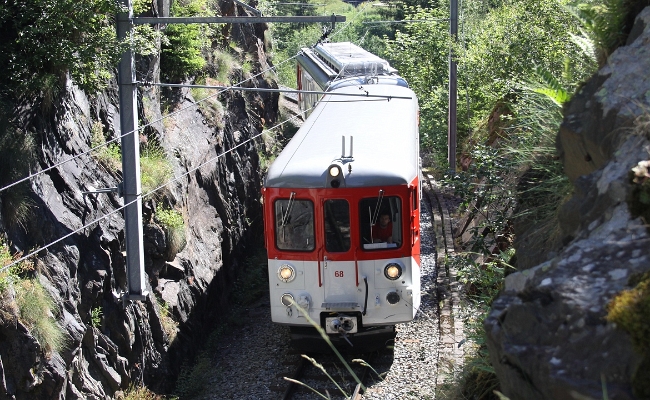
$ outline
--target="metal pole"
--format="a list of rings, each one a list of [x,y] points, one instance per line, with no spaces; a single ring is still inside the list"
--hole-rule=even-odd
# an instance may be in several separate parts
[[[123,176],[123,198],[125,204],[129,204],[124,208],[126,247],[128,292],[124,300],[144,300],[147,294],[145,282],[143,242],[142,209],[139,155],[139,140],[137,110],[137,89],[133,54],[130,48],[122,54],[118,72],[119,97],[120,113],[120,126],[122,134],[132,132],[121,137],[121,145]],[[120,4],[125,11],[117,14],[117,33],[119,41],[131,36],[133,13],[131,0],[120,0]]]
[[[453,44],[449,53],[449,94],[448,127],[448,156],[449,168],[452,172],[456,170],[457,125],[457,66],[454,55]],[[457,37],[458,15],[458,0],[451,0],[450,15],[450,35],[452,41],[455,45]]]

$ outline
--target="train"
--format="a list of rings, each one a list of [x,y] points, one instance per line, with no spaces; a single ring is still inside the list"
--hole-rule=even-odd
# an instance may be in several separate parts
[[[303,48],[297,60],[298,101],[305,116],[304,123],[269,167],[263,186],[265,246],[267,251],[271,317],[273,322],[289,326],[293,346],[311,348],[314,336],[318,336],[314,324],[319,325],[335,345],[361,348],[372,343],[385,343],[395,338],[395,324],[412,321],[420,305],[420,225],[421,169],[419,153],[419,110],[417,97],[407,83],[387,61],[349,42],[319,44],[311,48]]]

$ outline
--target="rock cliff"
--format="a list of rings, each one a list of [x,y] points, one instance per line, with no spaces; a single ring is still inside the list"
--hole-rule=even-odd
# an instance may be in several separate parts
[[[265,123],[275,122],[278,96],[230,91],[219,96],[224,112],[216,116],[195,105],[190,90],[173,92],[172,114],[161,120],[160,91],[145,87],[139,91],[141,124],[152,123],[141,134],[141,140],[155,140],[165,149],[177,179],[165,188],[164,196],[144,199],[146,268],[149,294],[147,301],[124,303],[119,299],[126,287],[123,218],[119,211],[81,230],[83,226],[120,208],[123,200],[114,193],[83,194],[96,189],[118,186],[121,173],[105,167],[90,153],[93,130],[98,125],[109,139],[120,136],[116,83],[112,82],[108,90],[92,97],[81,91],[69,80],[49,108],[25,104],[17,118],[21,130],[37,138],[35,172],[62,163],[30,181],[29,199],[33,213],[22,225],[0,220],[0,230],[14,252],[28,252],[70,234],[67,238],[40,252],[35,259],[36,277],[54,300],[53,316],[66,332],[63,351],[47,351],[11,309],[0,312],[0,399],[106,399],[134,384],[144,383],[159,392],[170,392],[184,356],[192,353],[227,302],[227,295],[241,255],[261,239],[262,233],[258,147],[262,140],[249,140],[260,133]],[[251,59],[252,75],[268,68],[263,39],[265,25],[224,26],[223,33]],[[159,201],[183,212],[186,245],[171,251],[165,231],[151,217]],[[157,78],[159,61],[155,58],[138,60],[139,79]],[[223,15],[242,15],[245,11],[224,0],[220,5]],[[272,87],[276,83],[261,76],[245,82],[248,87]],[[161,1],[155,4],[154,15],[167,16],[169,2]],[[163,327],[168,312],[177,323],[171,330]],[[248,77],[243,70],[235,71],[236,82]],[[169,311],[161,307],[163,300]]]
[[[639,313],[635,305],[624,311],[635,324],[627,324],[612,317],[616,302],[627,294],[635,293],[635,304],[647,304],[648,293],[640,290],[647,281],[650,267],[647,188],[644,184],[648,175],[646,160],[650,159],[650,113],[650,7],[639,13],[626,45],[619,48],[610,56],[606,66],[588,81],[565,109],[565,118],[558,136],[557,145],[566,173],[574,185],[574,195],[562,208],[559,215],[562,247],[539,257],[533,268],[507,275],[504,290],[493,304],[491,312],[484,323],[492,362],[501,383],[502,392],[511,399],[602,399],[606,393],[609,399],[649,398],[650,375],[647,346],[639,337],[647,337],[648,311]]]

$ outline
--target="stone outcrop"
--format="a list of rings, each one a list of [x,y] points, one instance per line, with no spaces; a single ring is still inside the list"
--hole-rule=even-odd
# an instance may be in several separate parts
[[[626,330],[607,319],[609,303],[621,292],[633,288],[650,269],[649,234],[647,222],[630,209],[637,192],[630,172],[640,162],[650,159],[649,125],[638,124],[639,118],[647,118],[650,107],[650,6],[640,13],[626,45],[618,48],[610,57],[606,66],[584,85],[565,110],[566,116],[557,141],[566,173],[574,184],[574,195],[562,208],[559,216],[563,247],[552,253],[540,254],[536,266],[507,276],[505,286],[484,323],[492,363],[499,378],[503,394],[512,399],[603,399],[605,386],[609,399],[649,398],[648,388],[639,382],[650,382],[647,360]]]
[[[69,235],[39,254],[36,260],[37,277],[54,300],[54,316],[65,332],[66,344],[62,351],[47,353],[14,313],[0,309],[0,399],[110,399],[130,385],[143,383],[159,392],[170,392],[185,355],[191,354],[226,302],[238,259],[252,245],[261,242],[262,232],[258,146],[262,140],[255,140],[266,123],[274,123],[277,111],[277,95],[230,91],[219,96],[224,112],[217,125],[197,106],[188,89],[176,92],[175,110],[185,109],[160,122],[160,93],[149,88],[141,90],[140,116],[145,123],[152,122],[141,138],[160,142],[170,158],[176,179],[165,188],[164,200],[184,215],[186,245],[171,251],[167,234],[151,217],[159,198],[145,198],[145,259],[149,296],[146,301],[125,303],[120,298],[126,288],[126,271],[124,253],[124,219],[118,210],[123,200],[113,193],[83,194],[96,189],[118,186],[121,174],[102,165],[90,154],[74,158],[90,149],[93,124],[99,121],[107,136],[114,139],[120,135],[117,93],[115,82],[103,93],[90,98],[69,81],[49,110],[24,107],[19,120],[21,129],[38,137],[37,171],[72,158],[31,180],[32,217],[22,226],[6,226],[0,219],[0,226],[14,251],[28,251]],[[269,67],[262,38],[266,26],[223,27],[230,39],[251,56],[253,74]],[[164,328],[161,306],[156,297],[163,299],[179,327],[172,341]],[[158,59],[138,60],[138,69],[148,80],[157,75]],[[246,82],[249,87],[268,87],[276,84],[261,77]],[[221,2],[223,15],[243,14],[230,2]],[[162,0],[155,4],[154,14],[165,14],[170,4]]]

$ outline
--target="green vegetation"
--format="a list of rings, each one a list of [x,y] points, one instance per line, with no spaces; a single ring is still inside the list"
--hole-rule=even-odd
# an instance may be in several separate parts
[[[607,320],[614,323],[629,334],[635,346],[644,359],[634,372],[632,384],[635,396],[642,398],[648,398],[650,395],[650,373],[648,368],[650,365],[650,321],[647,319],[650,314],[650,272],[636,279],[638,283],[634,284],[632,289],[624,290],[611,300],[608,306],[608,311]]]
[[[36,145],[33,135],[16,128],[11,124],[9,114],[2,109],[2,104],[0,104],[0,188],[10,184],[28,175],[33,164]],[[29,184],[24,182],[0,193],[0,211],[2,215],[2,219],[8,228],[19,226],[25,229],[27,223],[32,215],[32,210],[35,205],[30,196],[31,192]]]
[[[143,193],[148,194],[164,185],[172,178],[173,174],[172,166],[168,160],[164,149],[154,141],[141,144],[140,154],[141,184]],[[122,166],[121,151],[120,145],[116,142],[112,142],[106,145],[106,138],[103,131],[103,126],[101,122],[95,122],[91,128],[91,147],[96,149],[93,153],[94,158],[111,171],[121,170]],[[151,195],[158,199],[163,197],[164,193],[160,192],[156,192]]]
[[[174,320],[171,312],[167,303],[161,298],[156,297],[159,310],[160,320],[163,330],[166,333],[169,343],[173,342],[178,332],[178,323]]]
[[[15,314],[37,340],[46,354],[62,350],[66,344],[66,337],[64,331],[54,318],[55,304],[34,273],[34,264],[24,261],[13,266],[0,271],[0,305],[4,310]],[[8,246],[0,239],[0,269],[12,263],[14,259],[10,254]]]
[[[134,386],[133,384],[121,395],[117,395],[115,399],[122,400],[158,400],[165,399],[166,397],[156,394],[151,391],[143,386]]]
[[[111,69],[116,63],[120,48],[117,42],[114,23],[114,16],[118,9],[118,2],[106,0],[60,0],[54,1],[28,0],[3,2],[0,6],[0,32],[3,40],[0,46],[0,64],[4,67],[5,77],[0,85],[0,93],[12,93],[16,98],[29,92],[44,98],[54,94],[63,82],[62,79],[68,71],[77,84],[87,91],[94,92],[105,86],[110,76]]]
[[[393,37],[394,33],[394,27],[386,24],[370,24],[370,22],[393,18],[400,12],[402,5],[410,1],[400,2],[398,8],[374,6],[369,2],[360,4],[356,7],[338,0],[309,1],[301,5],[282,4],[278,1],[268,0],[260,2],[259,8],[266,15],[329,15],[334,14],[346,16],[347,21],[341,24],[337,24],[335,30],[327,35],[334,42],[350,41],[361,45],[366,49],[379,55],[386,56],[384,36]],[[309,24],[303,27],[299,24],[277,23],[271,25],[270,46],[272,57],[276,64],[276,73],[280,83],[290,87],[296,87],[295,62],[279,63],[296,55],[301,48],[313,46],[324,36],[324,32],[330,30],[330,24]]]
[[[205,393],[207,389],[206,384],[208,383],[208,379],[214,372],[210,358],[207,352],[203,351],[194,361],[191,365],[188,361],[181,366],[181,371],[177,380],[175,392],[174,394],[184,399],[195,398]]]
[[[197,73],[207,64],[202,54],[202,50],[209,48],[209,44],[206,40],[206,25],[192,24],[169,24],[164,30],[165,38],[163,42],[161,52],[161,79],[171,82],[180,82]],[[183,17],[207,15],[208,11],[206,0],[187,0],[187,1],[172,2],[171,15],[177,17]]]
[[[97,120],[91,127],[91,148],[98,148],[93,152],[93,156],[103,165],[110,170],[118,170],[122,168],[121,157],[121,150],[118,143],[113,142],[106,145],[106,138],[103,131],[103,124]]]
[[[185,247],[186,243],[185,224],[183,216],[180,212],[173,209],[167,208],[161,205],[158,205],[154,217],[155,221],[161,225],[165,232],[167,240],[167,250],[169,255],[175,255]]]
[[[224,118],[225,114],[223,104],[218,99],[217,92],[214,90],[199,88],[191,88],[190,90],[194,99],[199,105],[200,110],[208,124],[221,130],[225,127]],[[205,83],[208,85],[215,86],[220,84],[211,78],[207,78]]]
[[[172,166],[168,160],[164,149],[154,142],[142,146],[140,157],[141,179],[142,191],[146,194],[150,193],[154,190],[159,188],[168,182],[172,178],[173,174]],[[163,193],[157,192],[153,194],[154,198],[161,198]]]
[[[464,330],[467,336],[468,343],[464,345],[471,348],[470,355],[465,359],[461,370],[458,374],[446,381],[440,389],[440,397],[447,399],[465,399],[469,398],[486,399],[496,399],[494,392],[500,386],[495,372],[490,362],[484,330],[482,324],[485,317],[488,313],[492,302],[501,290],[506,272],[514,268],[508,263],[515,251],[511,250],[493,256],[486,262],[480,263],[475,260],[476,254],[462,253],[445,261],[456,268],[458,281],[466,287],[469,303],[466,307],[471,309],[464,321]]]
[[[216,80],[215,85],[224,85],[230,83],[230,76],[232,75],[233,71],[239,68],[239,64],[233,55],[228,52],[229,51],[216,49],[212,52],[212,56],[210,60],[210,65],[215,69],[214,79]]]
[[[52,314],[55,308],[52,299],[37,279],[37,278],[19,279],[14,286],[16,293],[16,301],[19,311],[19,318],[25,324],[47,353],[60,351],[66,344],[66,337],[63,330],[56,321]]]
[[[101,326],[101,322],[103,315],[103,311],[101,307],[96,307],[92,309],[91,310],[91,325],[96,328],[98,328]]]
[[[3,242],[5,241],[0,240],[0,268],[2,269],[0,272],[0,299],[4,297],[9,288],[12,287],[13,283],[19,279],[18,274],[19,269],[20,271],[20,266],[16,266],[5,268],[8,265],[14,261],[10,253],[8,246]]]

